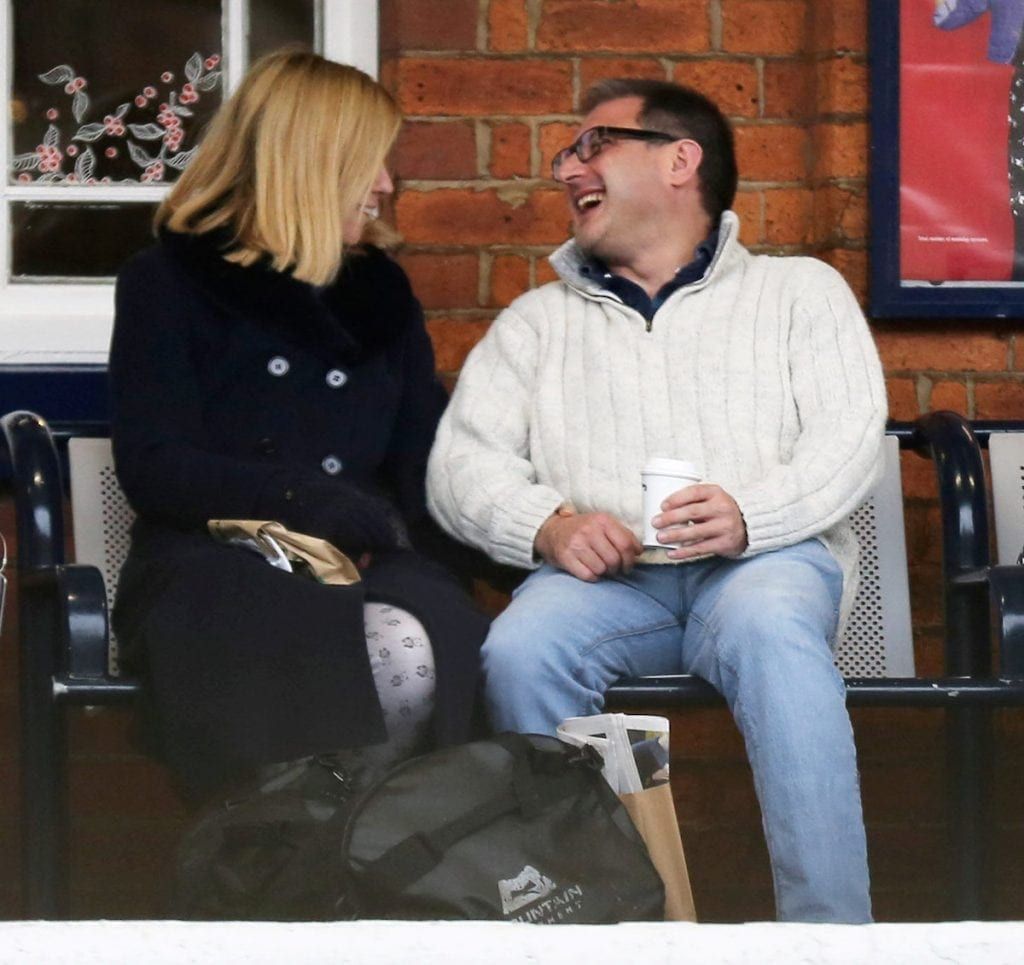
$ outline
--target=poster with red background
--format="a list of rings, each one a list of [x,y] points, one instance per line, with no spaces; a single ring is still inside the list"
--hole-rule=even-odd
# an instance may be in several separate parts
[[[1013,224],[1010,210],[1007,167],[1008,99],[1013,67],[987,60],[991,14],[986,14],[959,29],[944,30],[932,25],[936,0],[900,0],[900,194],[900,281],[950,282],[963,281],[1004,284],[1009,280],[1013,261]]]

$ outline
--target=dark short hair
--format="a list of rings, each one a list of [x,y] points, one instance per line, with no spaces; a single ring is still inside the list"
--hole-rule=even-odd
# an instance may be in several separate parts
[[[731,207],[737,190],[738,176],[732,128],[720,109],[706,96],[691,88],[665,81],[623,78],[613,78],[596,82],[584,95],[582,106],[584,112],[589,113],[602,103],[628,97],[639,97],[642,101],[638,121],[642,127],[692,139],[701,146],[703,157],[699,170],[699,181],[702,203],[713,224],[717,225],[723,211]]]

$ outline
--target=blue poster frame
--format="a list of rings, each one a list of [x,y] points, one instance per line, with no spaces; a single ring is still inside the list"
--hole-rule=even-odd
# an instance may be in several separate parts
[[[869,203],[870,207],[869,276],[868,312],[872,318],[885,319],[999,318],[1024,319],[1024,286],[998,283],[976,287],[903,286],[900,277],[900,186],[899,139],[900,95],[900,7],[903,0],[870,0],[869,15],[870,129]]]

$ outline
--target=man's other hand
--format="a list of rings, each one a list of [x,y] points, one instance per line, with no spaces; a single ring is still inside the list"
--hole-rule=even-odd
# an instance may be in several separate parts
[[[745,524],[738,506],[734,499],[718,485],[705,483],[685,487],[669,496],[662,504],[662,512],[652,520],[658,531],[658,540],[665,544],[680,543],[681,547],[668,549],[668,557],[674,559],[687,559],[700,556],[713,555],[734,558],[742,554],[748,543]]]
[[[538,554],[550,564],[560,567],[579,579],[595,583],[600,577],[621,571],[628,574],[643,548],[633,533],[614,517],[605,513],[584,513],[573,515],[552,515],[541,527],[535,539],[535,548]]]

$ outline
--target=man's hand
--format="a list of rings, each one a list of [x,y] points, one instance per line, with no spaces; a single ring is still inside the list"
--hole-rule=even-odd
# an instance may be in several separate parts
[[[664,543],[682,543],[681,547],[668,549],[668,556],[673,559],[686,559],[710,554],[733,558],[742,554],[748,543],[745,524],[736,501],[717,484],[697,484],[679,490],[668,497],[662,504],[662,512],[652,520],[658,531],[658,540]]]
[[[550,564],[560,567],[581,580],[596,582],[600,577],[621,571],[629,573],[643,548],[632,532],[613,516],[603,513],[586,513],[569,516],[553,515],[541,527],[535,539],[535,551]]]

